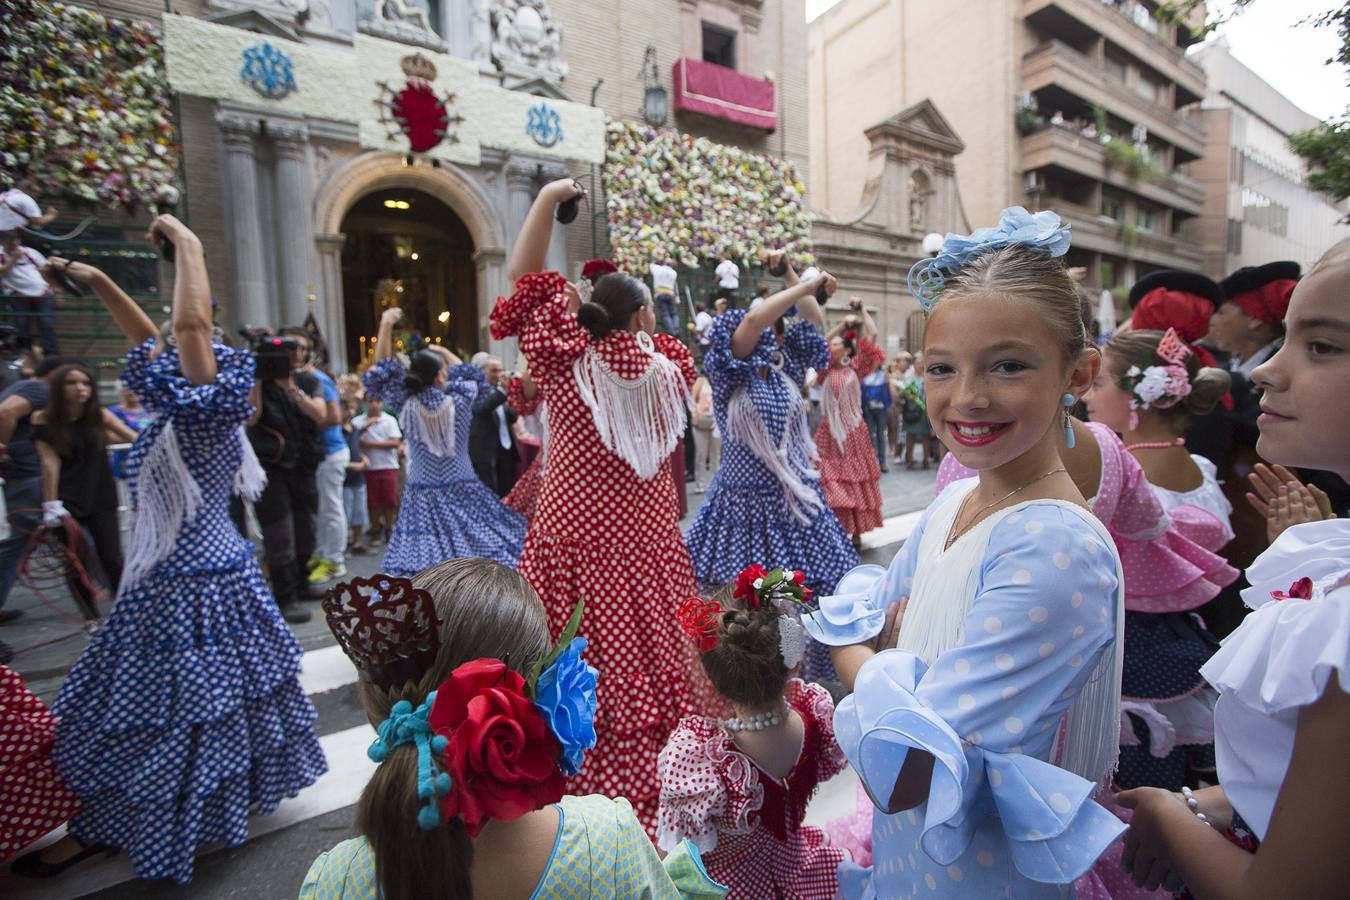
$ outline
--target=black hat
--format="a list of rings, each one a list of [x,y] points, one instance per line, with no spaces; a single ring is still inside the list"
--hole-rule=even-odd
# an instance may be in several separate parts
[[[1160,288],[1191,294],[1209,300],[1216,308],[1223,302],[1224,292],[1215,281],[1199,273],[1177,270],[1162,270],[1147,275],[1135,282],[1130,291],[1128,298],[1129,307],[1133,310],[1144,296],[1153,291]]]
[[[1220,285],[1226,298],[1232,298],[1245,293],[1259,289],[1272,282],[1279,280],[1298,280],[1301,276],[1301,267],[1296,261],[1285,261],[1272,262],[1259,266],[1248,266],[1240,268],[1223,280]]]

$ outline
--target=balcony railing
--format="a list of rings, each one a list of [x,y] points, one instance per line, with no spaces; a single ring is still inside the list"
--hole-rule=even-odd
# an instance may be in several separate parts
[[[1029,90],[1038,90],[1052,84],[1078,96],[1086,102],[1100,105],[1132,123],[1142,124],[1154,134],[1195,157],[1202,155],[1206,131],[1197,118],[1149,100],[1121,82],[1093,59],[1058,40],[1051,40],[1027,52],[1023,58],[1023,88]]]
[[[673,63],[674,107],[676,112],[694,113],[770,132],[776,129],[776,89],[773,81],[751,77],[732,69],[686,56]]]
[[[1106,153],[1098,138],[1084,135],[1072,128],[1051,126],[1022,137],[1021,145],[1021,166],[1024,171],[1032,171],[1049,166],[1055,166],[1083,177],[1097,180],[1193,216],[1201,214],[1204,198],[1203,190],[1200,185],[1187,177],[1172,173],[1163,173],[1133,177],[1121,170],[1107,165]]]
[[[1051,195],[1047,195],[1041,198],[1040,206],[1058,212],[1070,226],[1074,245],[1080,248],[1169,267],[1198,270],[1203,266],[1204,258],[1202,250],[1196,245],[1158,233],[1135,229],[1128,235],[1123,223],[1095,211]]]

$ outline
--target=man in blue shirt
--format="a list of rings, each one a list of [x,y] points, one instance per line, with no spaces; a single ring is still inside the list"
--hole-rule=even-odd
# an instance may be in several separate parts
[[[339,393],[333,379],[314,366],[312,360],[313,352],[311,335],[304,327],[293,326],[282,329],[282,335],[296,343],[292,353],[292,364],[296,374],[310,376],[318,382],[326,413],[319,425],[326,455],[315,474],[318,499],[315,552],[309,571],[309,583],[321,584],[346,576],[345,553],[348,529],[343,502],[343,485],[351,455],[341,426]]]

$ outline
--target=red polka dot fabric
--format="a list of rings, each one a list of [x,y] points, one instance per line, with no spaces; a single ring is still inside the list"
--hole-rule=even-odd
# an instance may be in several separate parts
[[[835,513],[847,534],[858,535],[881,526],[881,496],[879,487],[880,471],[866,425],[862,420],[857,391],[843,391],[845,385],[873,372],[884,360],[884,356],[874,343],[863,341],[851,366],[833,366],[825,373],[821,388],[835,394],[841,404],[847,402],[855,405],[854,409],[844,411],[849,418],[858,417],[858,424],[848,432],[843,449],[835,441],[825,416],[817,427],[815,439],[820,458],[817,468],[820,473],[820,483],[827,503]]]
[[[0,861],[6,861],[26,846],[71,818],[80,808],[79,800],[60,776],[50,758],[50,750],[55,738],[57,721],[40,699],[26,688],[23,678],[16,672],[0,664]]]

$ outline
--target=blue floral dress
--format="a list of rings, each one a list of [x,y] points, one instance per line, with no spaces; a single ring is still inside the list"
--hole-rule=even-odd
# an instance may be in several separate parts
[[[469,456],[468,438],[474,400],[485,383],[480,368],[466,363],[451,368],[445,389],[426,388],[411,398],[402,381],[406,370],[396,359],[387,358],[374,365],[364,376],[365,389],[382,398],[399,419],[408,448],[408,472],[395,526],[382,564],[384,573],[409,577],[426,568],[452,558],[479,557],[515,567],[519,559],[527,527],[524,517],[503,503],[475,474]],[[445,433],[438,434],[435,422],[443,423]]]
[[[1088,512],[1060,501],[1031,501],[998,511],[945,548],[948,532],[973,479],[952,485],[927,511],[888,569],[865,564],[844,577],[836,595],[822,599],[820,613],[804,620],[809,633],[833,645],[860,644],[880,632],[888,604],[910,596],[896,648],[881,651],[860,668],[853,693],[839,705],[835,719],[837,739],[874,803],[887,804],[910,747],[935,757],[928,799],[910,810],[873,816],[873,869],[841,868],[841,887],[846,897],[945,897],[1061,898],[1126,826],[1092,800],[1099,784],[1050,763],[1064,719],[1077,721],[1064,738],[1065,754],[1102,779],[1113,763],[1118,722],[1119,632],[1123,601],[1119,561],[1110,537]]]
[[[252,410],[247,398],[255,380],[251,354],[216,345],[218,375],[210,385],[192,385],[180,373],[177,352],[169,349],[152,362],[150,340],[129,352],[123,380],[157,416],[131,449],[127,467],[139,511],[126,573],[110,615],[73,666],[53,706],[59,724],[53,756],[64,778],[81,798],[82,810],[70,823],[70,832],[86,842],[113,845],[127,852],[139,878],[190,882],[196,849],[207,843],[243,844],[247,839],[250,810],[266,815],[326,772],[326,762],[313,728],[316,714],[299,682],[302,652],[281,616],[256,561],[254,546],[240,535],[228,514],[231,490],[241,472],[247,444],[241,428]],[[140,552],[138,537],[157,530],[165,544],[148,558]],[[197,503],[187,511],[173,505],[189,495]]]
[[[752,563],[803,570],[811,588],[819,593],[830,593],[841,576],[859,563],[859,556],[835,515],[827,506],[809,455],[814,447],[799,392],[809,367],[823,371],[828,365],[828,346],[811,323],[799,321],[787,329],[780,349],[772,328],[764,328],[750,357],[738,360],[731,351],[731,338],[747,311],[734,309],[718,317],[711,330],[703,365],[713,391],[713,414],[723,441],[721,462],[686,539],[700,584],[715,587],[733,581],[739,572]]]

